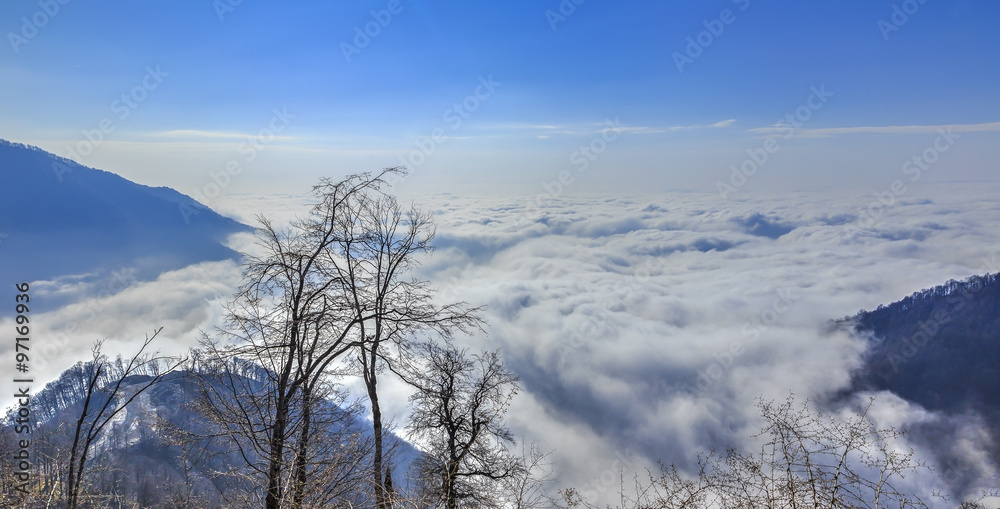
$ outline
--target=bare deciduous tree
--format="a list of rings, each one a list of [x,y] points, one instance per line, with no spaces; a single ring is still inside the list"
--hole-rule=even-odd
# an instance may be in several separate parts
[[[326,181],[313,190],[320,200],[307,218],[295,221],[286,229],[277,228],[267,218],[259,217],[258,242],[261,253],[245,255],[244,280],[228,310],[227,334],[232,343],[223,347],[209,342],[206,350],[217,360],[239,357],[262,368],[268,379],[264,387],[255,387],[250,393],[264,392],[247,405],[224,394],[207,392],[209,405],[220,408],[216,415],[230,420],[226,423],[247,438],[257,453],[268,460],[263,473],[266,484],[264,505],[268,509],[278,509],[286,499],[286,484],[291,483],[292,507],[300,507],[306,477],[303,457],[309,454],[311,411],[315,387],[326,376],[330,366],[345,353],[360,345],[357,324],[371,316],[354,316],[343,294],[344,282],[338,278],[336,268],[326,265],[334,258],[328,254],[336,249],[345,205],[355,196],[384,184],[383,176],[391,169],[374,176],[369,174],[355,175],[335,183]],[[301,459],[292,461],[293,475],[286,475],[286,444],[297,435],[295,453]],[[245,381],[231,375],[228,380],[231,394],[246,394]],[[293,423],[296,406],[300,411],[298,423]],[[244,455],[252,466],[251,455]]]
[[[354,194],[342,202],[341,210],[331,216],[337,218],[337,249],[326,251],[325,266],[336,270],[329,275],[341,282],[343,295],[350,304],[353,320],[358,323],[359,346],[356,358],[366,389],[371,409],[374,443],[372,470],[377,508],[389,507],[386,485],[392,467],[387,464],[383,437],[385,433],[378,387],[380,373],[385,368],[398,372],[408,365],[413,336],[418,333],[431,333],[448,339],[456,332],[468,332],[481,326],[477,308],[467,308],[463,302],[435,304],[433,290],[428,282],[407,277],[417,264],[416,255],[430,252],[434,231],[430,216],[412,207],[404,210],[393,196],[386,193],[379,182],[360,193]],[[336,184],[324,180],[317,188],[324,196],[336,188]],[[399,167],[387,171],[403,172]]]
[[[104,341],[97,341],[92,349],[92,360],[83,367],[85,393],[80,414],[75,426],[74,440],[70,449],[66,485],[66,500],[68,509],[73,509],[78,506],[89,454],[93,444],[103,430],[141,394],[183,365],[187,359],[160,356],[156,353],[146,354],[146,350],[161,331],[162,327],[146,339],[135,355],[125,363],[120,356],[113,362],[100,352]],[[138,375],[147,377],[146,381],[127,389],[123,386],[129,378]]]
[[[552,464],[549,458],[553,451],[544,452],[533,442],[529,447],[522,444],[522,451],[518,467],[511,476],[503,480],[504,489],[508,503],[507,507],[514,509],[538,509],[552,507],[553,500],[546,491],[546,487],[549,483],[552,472]]]
[[[506,369],[498,352],[489,352],[469,358],[465,352],[450,344],[443,345],[425,344],[423,354],[424,370],[414,375],[413,382],[418,391],[410,398],[414,408],[408,428],[411,436],[428,449],[420,467],[427,487],[447,509],[463,507],[500,507],[504,502],[504,483],[519,473],[523,466],[509,451],[515,439],[504,423],[504,415],[511,399],[516,392],[518,379]]]
[[[428,251],[433,232],[429,217],[412,209],[404,211],[386,191],[385,175],[404,173],[401,168],[387,168],[378,174],[357,174],[340,181],[324,179],[312,190],[318,201],[307,218],[295,221],[287,228],[278,228],[262,216],[258,233],[259,254],[245,256],[243,282],[228,309],[227,344],[206,340],[208,357],[226,374],[227,395],[218,390],[219,384],[208,384],[204,393],[209,410],[231,432],[244,436],[249,449],[244,456],[252,464],[255,457],[267,458],[267,466],[258,472],[266,481],[265,508],[276,509],[287,501],[289,507],[302,508],[309,481],[308,459],[313,441],[313,411],[317,387],[339,368],[362,373],[372,407],[374,439],[371,470],[377,507],[385,507],[384,427],[378,395],[378,374],[406,360],[410,338],[419,331],[430,331],[448,337],[454,331],[479,327],[480,320],[461,304],[436,305],[429,283],[406,277],[416,263],[414,255]],[[262,368],[265,380],[251,388],[247,378],[231,371],[235,358]]]
[[[758,405],[766,425],[757,437],[765,439],[758,452],[748,453],[730,449],[723,457],[714,453],[699,459],[699,470],[696,476],[686,477],[675,466],[663,467],[645,483],[636,480],[634,493],[627,496],[622,489],[620,508],[644,509],[687,509],[710,508],[730,509],[810,507],[819,509],[892,508],[908,509],[928,507],[918,495],[906,491],[899,483],[905,476],[928,467],[915,460],[913,451],[897,449],[897,441],[903,433],[893,428],[878,428],[868,415],[872,401],[855,416],[844,420],[812,411],[808,402],[799,406],[790,396],[782,405],[761,401]],[[574,490],[563,490],[563,507],[594,507]]]

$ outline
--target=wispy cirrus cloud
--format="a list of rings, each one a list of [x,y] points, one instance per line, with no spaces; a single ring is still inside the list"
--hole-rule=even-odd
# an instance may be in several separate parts
[[[584,124],[547,124],[539,123],[503,124],[483,127],[495,131],[504,131],[512,133],[523,132],[544,137],[559,135],[576,136],[590,136],[600,132],[608,126],[604,121]],[[616,128],[621,132],[633,134],[659,134],[693,130],[727,128],[735,124],[736,119],[726,119],[710,124],[683,125],[665,126],[639,125],[622,125]]]
[[[683,125],[677,125],[664,127],[652,126],[623,126],[621,131],[636,134],[649,134],[674,133],[684,131],[715,129],[726,128],[731,127],[736,121],[736,119],[728,119],[709,124]]]
[[[722,128],[729,127],[736,122],[736,119],[729,119],[718,122],[717,122],[707,127],[716,128]]]
[[[221,140],[243,140],[247,138],[256,136],[256,134],[236,132],[214,131],[187,129],[174,130],[154,132],[147,135],[151,137],[170,139],[198,139]],[[290,140],[295,137],[285,135],[274,135],[272,139],[279,140]]]
[[[726,119],[712,124],[704,125],[678,126],[673,126],[669,128],[669,131],[691,130],[704,129],[724,128],[731,127],[736,121],[736,119]]]
[[[989,122],[991,123],[963,124],[922,125],[890,126],[866,126],[802,129],[798,129],[795,135],[807,137],[828,137],[840,135],[859,134],[932,134],[941,129],[948,129],[954,132],[993,132],[1000,131],[1000,122]],[[776,124],[769,126],[749,129],[748,132],[767,135],[776,134],[787,134],[793,126],[786,124]]]
[[[507,123],[481,126],[481,130],[493,132],[489,137],[519,137],[524,135],[549,137],[558,135],[569,136],[589,136],[599,132],[607,126],[602,121],[593,123],[571,124],[520,123]]]

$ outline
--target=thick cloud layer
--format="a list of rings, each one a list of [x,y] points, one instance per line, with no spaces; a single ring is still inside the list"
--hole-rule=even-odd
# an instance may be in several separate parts
[[[721,201],[716,195],[670,194],[651,197],[565,197],[540,207],[511,200],[435,197],[440,249],[424,267],[431,279],[445,284],[445,296],[488,305],[492,333],[485,343],[503,349],[510,365],[522,376],[525,390],[512,412],[513,423],[530,439],[556,450],[562,483],[601,492],[600,478],[611,465],[640,467],[659,460],[691,466],[698,451],[743,444],[760,426],[754,405],[757,398],[782,400],[792,391],[800,400],[819,399],[845,388],[865,349],[864,341],[829,327],[828,321],[891,302],[917,290],[977,273],[997,272],[1000,214],[995,188],[942,187],[914,189],[912,195],[883,206],[875,197],[810,193]],[[896,426],[958,426],[954,419],[925,416],[918,408],[898,413],[899,402],[884,394],[886,411],[879,415]],[[979,456],[968,459],[966,476],[989,479],[996,472]],[[964,448],[986,439],[971,421],[961,423]]]
[[[221,304],[228,300],[239,279],[239,267],[232,261],[201,263],[163,274],[154,281],[137,281],[129,269],[124,267],[103,277],[65,277],[55,281],[32,283],[29,293],[32,303],[53,299],[70,300],[74,303],[54,311],[30,314],[31,376],[39,383],[34,392],[40,391],[43,382],[54,379],[72,364],[90,359],[90,350],[96,340],[106,340],[102,352],[113,357],[119,354],[131,358],[146,336],[162,326],[163,330],[154,346],[166,355],[184,355],[189,348],[196,347],[202,330],[211,332],[215,324],[221,324]],[[0,357],[13,358],[14,344],[5,342],[0,347]],[[0,326],[13,330],[15,322],[8,318],[0,322]]]
[[[618,483],[617,468],[636,472],[661,460],[689,467],[700,450],[744,444],[759,427],[756,398],[782,400],[790,393],[819,400],[846,386],[863,353],[865,341],[829,327],[829,321],[899,299],[917,290],[977,273],[996,272],[1000,250],[998,185],[966,187],[944,185],[915,187],[885,206],[871,192],[838,196],[819,192],[723,200],[716,194],[675,193],[650,196],[566,196],[543,203],[493,197],[432,196],[416,198],[417,205],[436,214],[438,251],[425,259],[420,273],[441,288],[441,298],[488,306],[489,336],[462,339],[470,348],[499,348],[524,385],[508,416],[515,432],[555,453],[557,486],[575,486],[597,497],[609,496]],[[49,364],[52,375],[84,356],[92,339],[133,340],[160,324],[179,350],[193,343],[199,328],[210,329],[219,319],[219,303],[228,298],[239,275],[237,266],[222,262],[192,267],[94,299],[37,318],[39,331],[54,337],[73,329]],[[976,452],[986,438],[973,417],[959,422],[930,414],[889,395],[879,395],[876,417],[891,425],[960,428],[961,444],[956,449],[972,487],[997,474],[993,466]],[[400,424],[405,418],[406,390],[388,383],[386,402]],[[39,286],[39,292],[76,292],[88,296],[99,290],[63,280]],[[256,199],[228,203],[244,220],[265,202]],[[927,480],[921,487],[941,486],[938,480]],[[288,204],[281,211],[302,210]]]

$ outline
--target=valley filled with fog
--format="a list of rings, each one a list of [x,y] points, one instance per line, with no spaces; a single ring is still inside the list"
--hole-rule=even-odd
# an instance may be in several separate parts
[[[889,206],[871,207],[877,196],[807,192],[722,200],[717,194],[669,193],[654,195],[568,195],[539,204],[532,199],[447,195],[406,196],[415,206],[433,214],[437,230],[432,255],[422,257],[418,275],[432,282],[442,299],[486,306],[487,333],[456,339],[475,350],[501,348],[510,369],[522,379],[522,390],[513,401],[507,420],[515,434],[553,453],[557,486],[576,486],[609,502],[618,488],[617,468],[633,474],[663,461],[691,468],[699,452],[731,446],[748,447],[761,424],[755,400],[782,400],[790,394],[821,403],[833,413],[857,410],[870,394],[860,393],[833,402],[833,395],[848,388],[852,371],[861,367],[867,344],[864,338],[829,322],[897,300],[918,290],[971,275],[997,272],[1000,253],[1000,214],[995,185],[942,184],[916,188]],[[166,272],[151,281],[65,278],[33,284],[38,300],[59,296],[74,303],[37,316],[37,334],[46,338],[37,364],[50,379],[88,352],[92,339],[107,338],[110,350],[128,351],[131,340],[163,325],[167,353],[181,353],[195,345],[200,331],[213,332],[241,274],[235,261],[216,261]],[[990,439],[974,420],[934,414],[887,392],[879,393],[871,415],[880,424],[901,427],[938,420],[959,432],[954,444],[984,488],[996,482],[997,469],[982,451]],[[307,211],[308,195],[238,195],[218,205],[219,211],[249,225],[258,212],[284,222]],[[394,422],[406,422],[408,387],[392,379],[384,387],[383,406]],[[237,252],[254,252],[252,234],[236,233],[226,243]],[[936,475],[906,481],[924,492],[945,487]],[[862,222],[865,210],[877,213],[877,221]]]

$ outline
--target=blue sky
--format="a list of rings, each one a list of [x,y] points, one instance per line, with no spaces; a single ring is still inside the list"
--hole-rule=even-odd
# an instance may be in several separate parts
[[[0,5],[0,77],[0,137],[32,144],[150,185],[169,185],[189,194],[235,160],[228,192],[301,191],[321,176],[409,163],[415,173],[407,184],[423,190],[535,193],[567,170],[575,173],[565,192],[616,190],[634,192],[686,189],[713,192],[752,151],[763,147],[768,128],[806,104],[815,87],[833,94],[800,125],[739,192],[855,186],[862,190],[883,187],[899,176],[902,164],[934,143],[937,126],[961,125],[961,139],[936,161],[938,172],[923,181],[992,179],[997,175],[1000,63],[1000,3],[985,1],[914,0],[821,2],[742,0],[683,2],[564,0],[489,2],[360,1],[356,2],[150,1],[126,6],[110,1],[12,0]],[[601,136],[608,119],[620,122],[611,142],[580,172],[572,156]],[[270,126],[281,129],[256,141],[254,151],[239,146]],[[356,37],[366,26],[373,37]]]
[[[414,173],[399,185],[398,195],[452,192],[417,202],[439,218],[438,251],[425,273],[449,295],[487,306],[490,338],[526,379],[526,391],[511,412],[513,426],[558,451],[561,480],[586,488],[628,444],[670,460],[693,456],[705,436],[742,437],[756,396],[821,395],[842,389],[863,348],[857,342],[817,335],[819,324],[967,274],[997,271],[1000,130],[1000,2],[993,0],[703,0],[699,1],[509,0],[504,2],[183,0],[0,0],[0,138],[34,145],[146,185],[166,185],[246,221],[262,208],[280,221],[299,211],[300,195],[320,178],[408,163]],[[138,338],[160,320],[184,349],[214,325],[240,271],[234,263],[191,266],[154,282],[138,282],[115,296],[87,299],[104,288],[68,278],[38,288],[82,300],[40,321],[46,336],[69,340],[53,370],[79,359],[80,337]],[[744,336],[746,323],[770,310],[777,291],[797,291],[798,302],[704,397],[679,392]],[[553,202],[543,213],[511,206],[508,200],[540,200]],[[386,407],[406,408],[405,390],[388,395]],[[757,225],[794,229],[772,239]],[[659,194],[635,200],[612,194]]]

